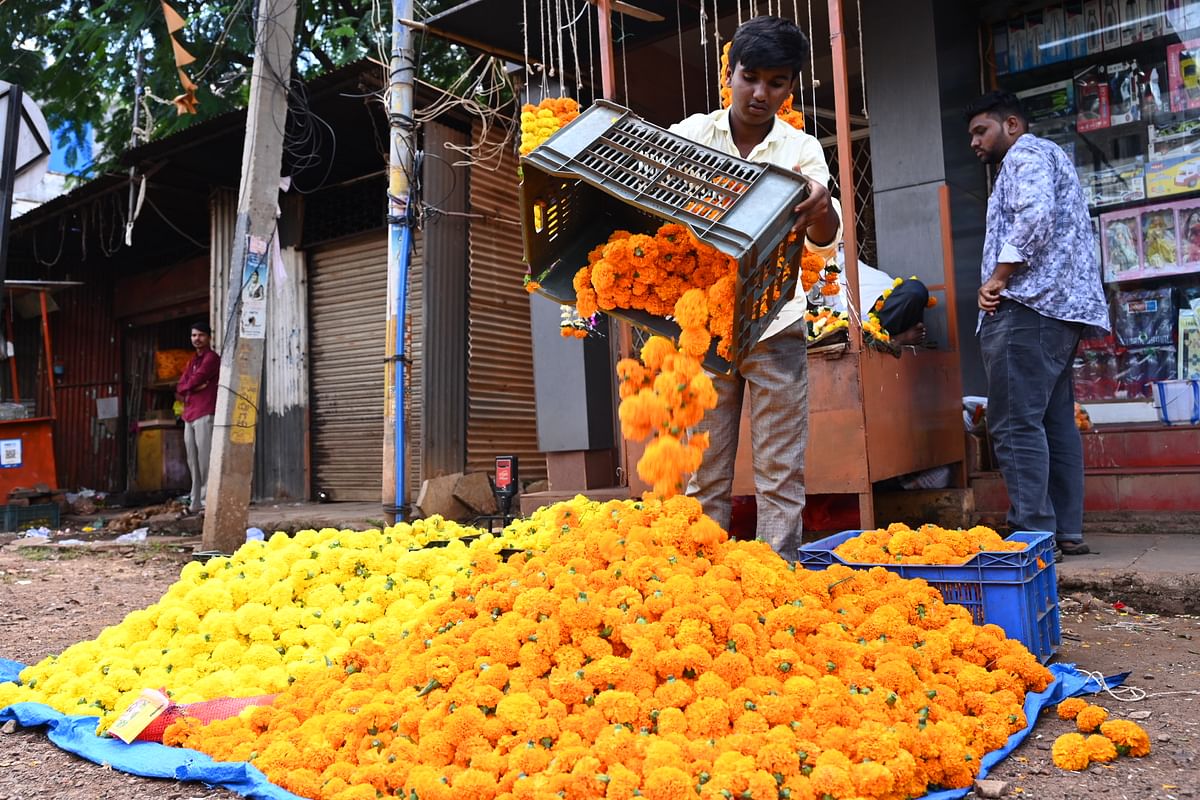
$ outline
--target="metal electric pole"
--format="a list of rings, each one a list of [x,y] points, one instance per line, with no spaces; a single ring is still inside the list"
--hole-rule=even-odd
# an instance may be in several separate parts
[[[409,198],[416,140],[413,106],[414,65],[410,30],[407,23],[412,17],[413,0],[393,0],[392,43],[387,101],[390,127],[388,185],[388,253],[386,334],[387,344],[385,375],[386,395],[384,429],[382,500],[384,511],[395,519],[402,519],[408,505],[405,496],[405,438],[404,413],[406,358],[404,347],[408,276],[414,221],[410,216]]]
[[[266,293],[270,288],[272,241],[277,234],[277,212],[296,13],[296,0],[258,0],[254,58],[229,285],[229,317],[219,323],[227,326],[220,376],[207,489],[207,505],[202,542],[203,549],[231,553],[244,542],[253,473],[256,426],[264,352]]]

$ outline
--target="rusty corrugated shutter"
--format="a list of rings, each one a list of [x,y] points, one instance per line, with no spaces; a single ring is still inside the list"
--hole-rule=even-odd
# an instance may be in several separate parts
[[[492,470],[496,454],[518,455],[522,480],[546,477],[545,455],[538,450],[530,322],[529,299],[521,283],[525,271],[518,209],[518,163],[514,152],[507,148],[497,166],[494,160],[471,167],[470,201],[472,215],[470,229],[468,410],[467,423],[467,470]],[[480,124],[475,125],[473,141],[479,142],[482,133]]]
[[[384,368],[383,356],[386,321],[386,235],[381,231],[315,248],[311,251],[309,284],[312,492],[326,491],[334,501],[377,500],[381,497],[381,467],[383,438]]]

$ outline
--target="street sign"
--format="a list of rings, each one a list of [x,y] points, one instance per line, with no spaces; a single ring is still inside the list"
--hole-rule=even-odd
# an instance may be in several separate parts
[[[50,132],[45,119],[35,101],[22,93],[22,105],[17,144],[14,181],[12,191],[23,194],[35,188],[48,170],[51,148]],[[7,123],[12,85],[0,80],[0,138],[7,129]],[[7,176],[0,176],[0,186],[5,184]]]

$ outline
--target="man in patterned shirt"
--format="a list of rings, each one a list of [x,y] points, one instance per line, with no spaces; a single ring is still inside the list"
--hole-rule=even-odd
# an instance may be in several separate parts
[[[1008,522],[1013,530],[1054,531],[1060,552],[1074,556],[1090,552],[1082,536],[1084,476],[1081,439],[1075,423],[1072,366],[1080,335],[1107,332],[1110,320],[1094,253],[1093,230],[1073,163],[1056,143],[1028,134],[1028,122],[1018,99],[1010,93],[993,92],[979,99],[966,112],[972,149],[983,162],[997,167],[988,207],[978,303],[981,310],[978,331],[988,387],[987,421],[1010,499]]]

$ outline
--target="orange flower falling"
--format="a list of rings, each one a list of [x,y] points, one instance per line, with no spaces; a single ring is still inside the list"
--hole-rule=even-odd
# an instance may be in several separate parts
[[[306,797],[336,800],[414,794],[422,800],[676,797],[850,797],[895,800],[972,784],[982,757],[1024,726],[1023,695],[1047,687],[1051,674],[996,625],[976,626],[964,608],[945,604],[936,589],[882,570],[796,570],[762,543],[730,541],[690,497],[595,503],[580,497],[542,512],[560,537],[544,551],[515,555],[505,563],[480,548],[472,569],[455,580],[452,594],[414,622],[410,636],[385,642],[365,641],[333,669],[302,676],[269,707],[202,727],[193,721],[172,726],[167,741],[200,749],[220,760],[249,759],[281,787]]]
[[[698,468],[709,442],[707,433],[687,434],[688,429],[699,423],[705,412],[715,407],[717,398],[711,379],[703,369],[702,360],[710,347],[709,320],[706,293],[699,289],[689,289],[675,304],[675,318],[681,329],[679,348],[665,337],[653,336],[642,348],[640,362],[625,358],[617,366],[621,401],[619,412],[623,435],[628,439],[643,441],[653,435],[637,465],[639,477],[651,485],[656,496],[666,498],[682,492],[684,477]]]
[[[521,117],[521,139],[519,151],[522,156],[526,155],[551,136],[556,131],[576,118],[579,113],[579,103],[570,97],[545,98],[535,106],[527,103],[522,106]]]

